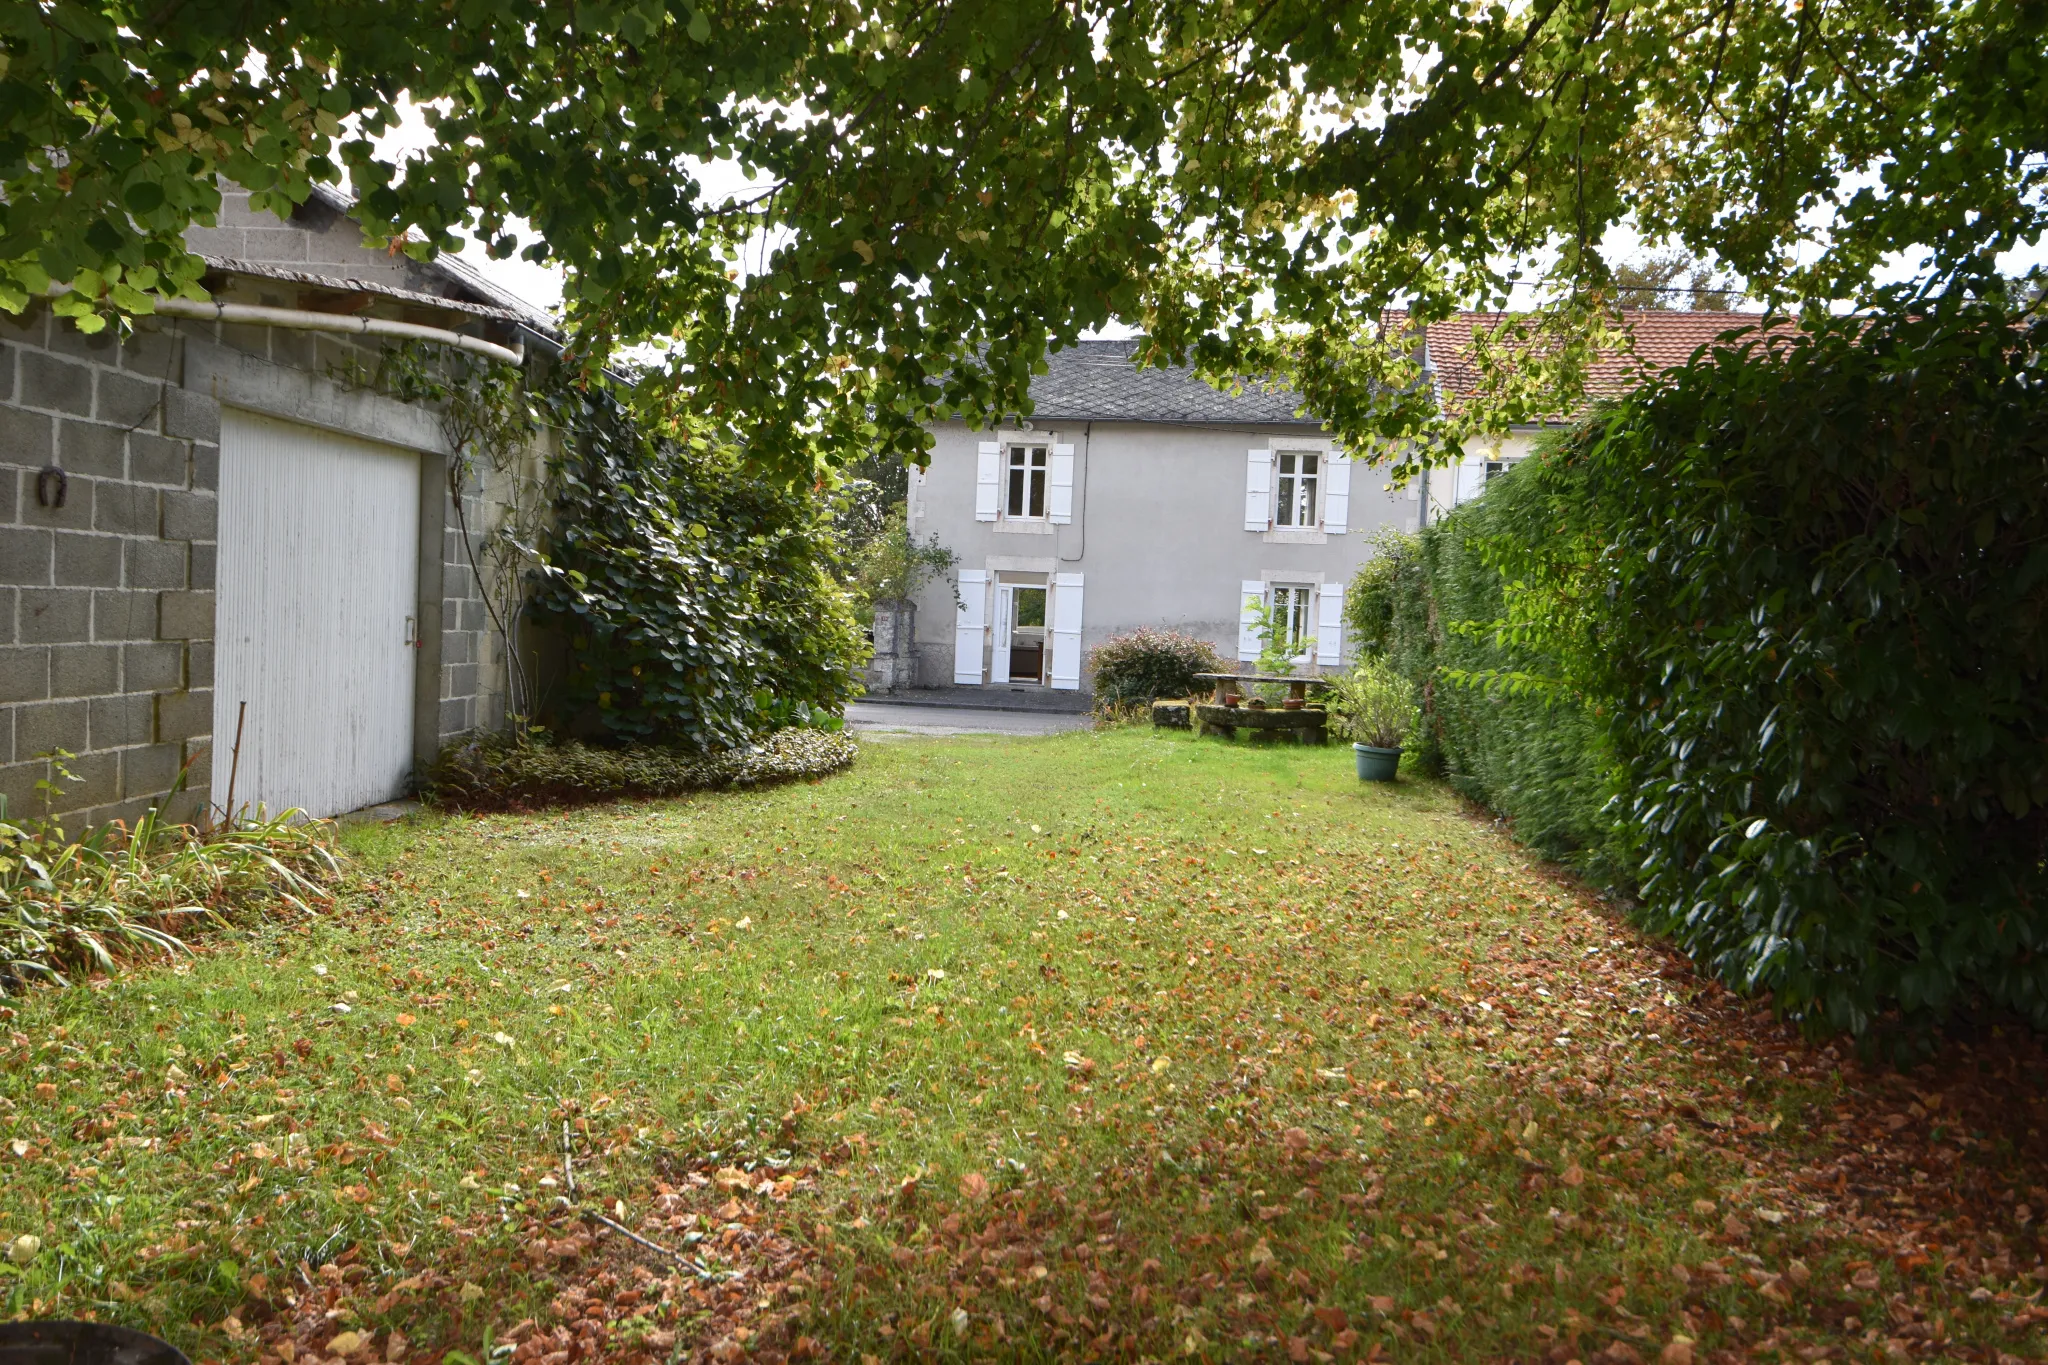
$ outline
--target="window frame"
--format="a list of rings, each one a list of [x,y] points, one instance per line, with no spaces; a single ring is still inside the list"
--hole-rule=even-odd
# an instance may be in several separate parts
[[[1321,530],[1323,523],[1323,484],[1329,459],[1329,450],[1274,446],[1272,450],[1271,512],[1268,525],[1273,530],[1304,531]],[[1309,519],[1301,521],[1282,520],[1283,509],[1289,517],[1295,515],[1304,499],[1308,503]],[[1307,461],[1315,461],[1314,470],[1305,470],[1300,466]],[[1285,461],[1293,461],[1296,467],[1290,472],[1282,467]]]
[[[1050,516],[1051,470],[1055,442],[1050,432],[1042,437],[1032,433],[1023,437],[1006,437],[1000,443],[999,519],[1010,521],[1047,522]],[[1020,493],[1025,511],[1011,511],[1012,492]],[[1030,511],[1034,483],[1036,488],[1038,510],[1035,514]],[[1030,459],[1035,453],[1039,462],[1034,466]],[[1025,457],[1022,464],[1016,463],[1019,456]]]
[[[1321,584],[1293,581],[1269,581],[1266,585],[1266,607],[1269,612],[1279,612],[1281,596],[1285,594],[1290,604],[1288,610],[1289,644],[1295,648],[1293,658],[1297,660],[1313,650],[1316,624],[1316,600]]]

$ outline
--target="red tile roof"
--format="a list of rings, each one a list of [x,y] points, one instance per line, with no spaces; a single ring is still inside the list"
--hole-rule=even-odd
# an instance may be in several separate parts
[[[1693,311],[1623,310],[1619,323],[1631,340],[1629,350],[1605,353],[1591,365],[1585,394],[1589,401],[1619,396],[1634,388],[1646,373],[1684,364],[1702,348],[1718,344],[1740,344],[1741,337],[1726,337],[1728,333],[1756,327],[1766,315],[1759,313]],[[1477,393],[1481,377],[1471,360],[1473,331],[1494,328],[1514,315],[1503,313],[1464,313],[1447,320],[1430,323],[1426,329],[1427,352],[1445,401],[1451,404]],[[1406,314],[1389,314],[1389,327],[1406,327]],[[1793,324],[1781,323],[1773,331],[1789,330]]]

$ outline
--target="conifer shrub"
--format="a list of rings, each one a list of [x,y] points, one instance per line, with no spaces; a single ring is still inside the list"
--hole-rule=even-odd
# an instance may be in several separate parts
[[[575,741],[558,742],[541,731],[476,734],[446,746],[421,782],[422,794],[435,805],[466,810],[532,809],[632,797],[660,797],[821,777],[849,766],[858,754],[855,742],[844,734],[791,726],[755,743],[708,755],[660,746],[598,747]]]

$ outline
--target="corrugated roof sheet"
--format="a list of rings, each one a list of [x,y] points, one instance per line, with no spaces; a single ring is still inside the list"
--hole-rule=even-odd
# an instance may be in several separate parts
[[[1032,380],[1033,419],[1051,420],[1138,421],[1202,424],[1316,426],[1315,419],[1299,415],[1300,399],[1290,390],[1273,384],[1251,383],[1234,393],[1217,390],[1186,367],[1139,368],[1131,362],[1138,343],[1134,340],[1089,340],[1047,356],[1047,373]]]
[[[212,271],[327,289],[373,295],[407,305],[430,308],[500,321],[528,322],[528,314],[468,300],[424,293],[381,283],[266,262],[251,262],[201,253],[200,257]]]

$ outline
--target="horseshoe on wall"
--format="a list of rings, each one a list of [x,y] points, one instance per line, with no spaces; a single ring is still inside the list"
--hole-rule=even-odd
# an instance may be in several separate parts
[[[36,481],[36,493],[39,505],[46,508],[64,508],[68,488],[68,476],[60,467],[53,465],[44,467],[38,474]]]

